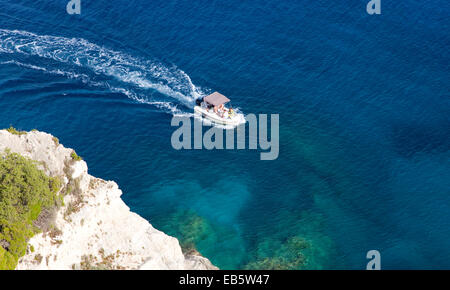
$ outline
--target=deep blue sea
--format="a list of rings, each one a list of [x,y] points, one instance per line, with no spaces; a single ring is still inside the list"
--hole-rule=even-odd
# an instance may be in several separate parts
[[[74,148],[87,161],[91,175],[117,182],[124,193],[122,197],[131,209],[150,221],[153,226],[180,239],[182,244],[193,247],[222,269],[263,268],[269,266],[315,269],[365,269],[369,249],[381,252],[381,267],[385,269],[450,269],[450,3],[445,0],[382,1],[382,15],[366,14],[367,0],[314,1],[164,0],[81,0],[81,15],[67,15],[66,0],[0,0],[0,128],[12,126],[24,130],[38,129],[56,135],[66,147]],[[214,91],[226,94],[243,113],[280,114],[280,151],[278,160],[261,162],[258,150],[173,150],[170,138],[175,129],[170,124],[173,115],[192,113],[194,98]],[[300,252],[306,264],[298,263]]]

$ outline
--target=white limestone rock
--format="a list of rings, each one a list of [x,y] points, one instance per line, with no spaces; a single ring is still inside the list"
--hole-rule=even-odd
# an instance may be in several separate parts
[[[121,198],[122,192],[115,182],[102,180],[89,175],[86,161],[73,161],[71,157],[72,150],[63,146],[51,135],[43,132],[33,131],[23,135],[12,134],[5,130],[0,130],[0,153],[8,148],[13,152],[23,155],[39,162],[40,169],[44,170],[49,176],[60,176],[67,191],[70,186],[73,192],[66,194],[63,206],[57,210],[54,224],[56,228],[48,233],[40,233],[30,239],[27,254],[20,258],[17,269],[79,269],[90,268],[113,269],[218,269],[207,259],[197,255],[184,256],[177,239],[169,236],[156,229],[146,220],[131,211]]]

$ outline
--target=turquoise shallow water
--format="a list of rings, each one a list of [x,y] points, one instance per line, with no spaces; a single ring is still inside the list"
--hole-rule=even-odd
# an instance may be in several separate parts
[[[37,129],[55,134],[65,146],[72,147],[88,162],[90,174],[116,181],[124,192],[123,198],[130,208],[150,221],[155,227],[179,238],[185,248],[195,248],[221,268],[231,269],[276,267],[281,268],[365,269],[367,251],[374,249],[381,251],[383,269],[450,268],[450,173],[449,162],[450,129],[448,3],[444,1],[410,1],[401,4],[383,1],[382,16],[368,16],[361,2],[299,1],[207,1],[99,1],[84,3],[82,16],[70,16],[65,13],[65,0],[56,2],[19,0],[12,3],[0,0],[0,127],[14,126],[26,130]],[[262,162],[258,151],[202,151],[173,150],[169,141],[173,130],[170,121],[174,113],[191,113],[194,96],[215,90],[225,93],[245,113],[280,114],[280,154],[278,160]]]

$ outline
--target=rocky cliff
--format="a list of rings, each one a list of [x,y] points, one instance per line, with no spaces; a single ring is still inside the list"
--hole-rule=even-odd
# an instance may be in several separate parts
[[[61,192],[64,196],[63,206],[45,214],[51,219],[49,228],[31,238],[28,244],[27,254],[20,258],[17,269],[216,269],[207,258],[196,255],[185,256],[182,252],[178,240],[154,228],[149,222],[130,210],[120,198],[122,192],[115,182],[102,180],[89,175],[87,164],[76,155],[74,151],[59,144],[58,139],[46,133],[36,131],[28,132],[10,132],[0,129],[0,153],[8,148],[12,151],[37,161],[40,169],[44,170],[49,176],[61,178],[62,184]]]

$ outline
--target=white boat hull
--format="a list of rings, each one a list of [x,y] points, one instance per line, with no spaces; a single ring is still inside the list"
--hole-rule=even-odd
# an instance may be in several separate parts
[[[233,118],[223,118],[219,116],[211,109],[208,112],[206,109],[199,106],[195,106],[194,109],[195,114],[198,116],[208,120],[216,124],[229,126],[233,126],[234,127],[239,125],[240,124],[245,123],[245,118],[240,114],[234,114]]]

